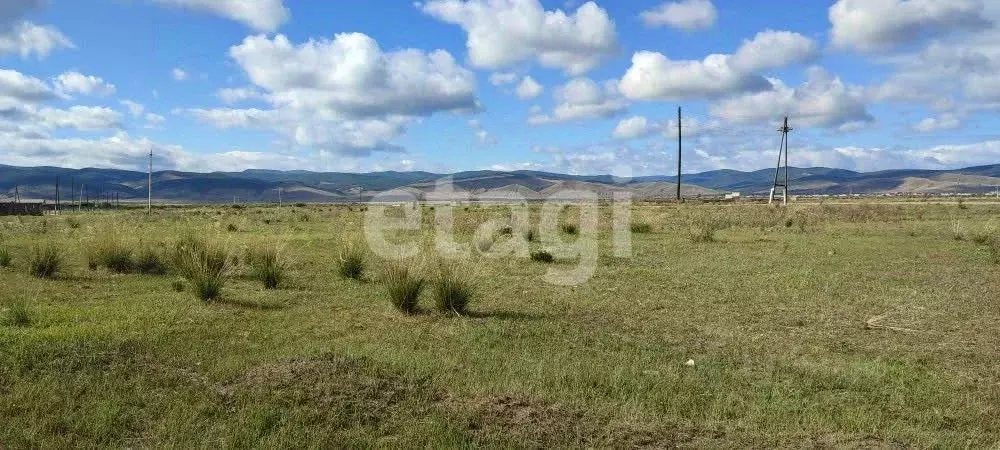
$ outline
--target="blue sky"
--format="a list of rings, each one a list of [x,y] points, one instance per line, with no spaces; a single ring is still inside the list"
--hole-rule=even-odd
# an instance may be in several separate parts
[[[0,12],[0,164],[140,168],[146,152],[154,151],[157,167],[200,171],[262,168],[337,171],[409,170],[534,169],[573,173],[664,174],[675,168],[677,106],[684,107],[685,172],[721,169],[755,170],[772,165],[777,147],[777,122],[787,114],[795,129],[790,140],[792,165],[838,167],[865,171],[899,168],[951,168],[1000,162],[1000,80],[1000,34],[993,24],[1000,19],[1000,6],[984,0],[932,0],[744,1],[740,0],[618,1],[458,0],[331,2],[299,0],[6,0]]]

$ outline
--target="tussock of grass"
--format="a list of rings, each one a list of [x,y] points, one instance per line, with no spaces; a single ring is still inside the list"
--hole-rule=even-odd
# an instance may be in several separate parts
[[[134,260],[134,270],[140,274],[151,275],[164,275],[167,271],[167,264],[161,254],[151,247],[143,247],[137,254]]]
[[[579,227],[575,224],[561,224],[560,229],[563,233],[571,235],[577,235],[579,232]]]
[[[29,273],[34,276],[40,278],[55,278],[62,268],[64,260],[61,248],[52,243],[48,243],[43,246],[36,246],[29,262]]]
[[[453,263],[440,263],[433,286],[433,293],[437,309],[442,312],[463,315],[467,312],[468,306],[475,294],[475,283]]]
[[[632,233],[642,234],[647,233],[652,233],[652,227],[650,224],[643,222],[635,222],[630,225],[630,229]]]
[[[12,255],[10,251],[7,247],[0,247],[0,267],[6,268],[11,266],[13,259]]]
[[[548,250],[542,249],[530,251],[530,260],[538,262],[549,263],[553,262],[554,258],[552,254]]]
[[[717,232],[726,228],[729,226],[728,222],[721,218],[705,215],[700,215],[691,220],[689,224],[689,232],[688,237],[690,241],[697,243],[702,243],[715,242],[716,238],[715,236]]]
[[[80,228],[81,224],[81,222],[76,218],[71,216],[66,218],[66,222],[70,229],[76,229]]]
[[[261,282],[266,289],[277,289],[285,278],[287,266],[286,262],[279,247],[275,246],[252,251],[248,254],[248,262],[251,268],[250,273],[253,278]]]
[[[104,267],[110,271],[116,273],[128,273],[132,272],[134,268],[133,251],[129,246],[120,240],[113,237],[107,237],[102,238],[93,246],[89,249],[88,258],[88,264],[91,268]]]
[[[360,244],[350,243],[342,248],[341,252],[338,259],[338,273],[345,278],[359,280],[363,279],[367,268],[366,256]]]
[[[479,252],[484,254],[489,252],[492,248],[494,242],[491,236],[482,236],[476,239],[475,246]]]
[[[8,306],[0,321],[4,325],[18,327],[29,327],[33,321],[30,309],[24,301],[16,301]]]
[[[537,242],[539,238],[538,235],[537,231],[536,231],[532,229],[528,229],[524,234],[525,239],[529,242]]]
[[[419,272],[419,265],[411,260],[388,261],[380,280],[387,290],[391,304],[398,310],[408,314],[416,313],[420,295],[426,282]]]
[[[176,250],[174,258],[177,270],[191,285],[197,297],[204,301],[212,301],[219,297],[225,284],[232,275],[233,263],[230,253],[221,246],[190,241],[183,245],[179,245]]]

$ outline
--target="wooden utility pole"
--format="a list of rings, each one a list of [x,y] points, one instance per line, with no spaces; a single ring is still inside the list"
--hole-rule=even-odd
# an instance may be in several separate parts
[[[677,116],[678,145],[677,164],[677,176],[676,199],[679,203],[682,199],[681,188],[682,153],[682,126],[681,122],[682,118],[682,114],[681,107],[678,107]]]
[[[151,215],[151,208],[152,186],[152,175],[153,153],[152,148],[150,148],[149,157],[148,183],[148,188],[147,211],[147,215]]]
[[[280,185],[277,189],[276,187],[278,199],[278,203],[279,209],[282,205],[282,197],[281,188]]]
[[[19,189],[19,185],[15,185],[15,203],[20,203],[20,196]]]
[[[782,205],[787,205],[789,189],[788,176],[788,133],[793,130],[788,125],[788,118],[786,116],[782,127],[777,130],[782,133],[776,170],[772,187],[770,191],[769,200],[769,204],[773,204],[776,191],[780,186],[782,198]],[[782,166],[782,156],[784,156],[784,179],[783,183],[779,183],[779,176]]]

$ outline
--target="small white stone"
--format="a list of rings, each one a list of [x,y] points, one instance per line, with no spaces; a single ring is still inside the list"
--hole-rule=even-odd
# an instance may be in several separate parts
[[[684,364],[689,367],[694,367],[695,365],[695,361],[692,359],[690,359]]]

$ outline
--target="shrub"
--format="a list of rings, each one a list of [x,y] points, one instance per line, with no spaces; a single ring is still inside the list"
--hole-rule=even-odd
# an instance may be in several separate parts
[[[530,259],[537,262],[550,263],[554,261],[553,255],[547,250],[542,249],[540,250],[535,250],[531,251],[530,255]]]
[[[197,297],[205,302],[217,299],[220,295],[225,284],[231,275],[233,263],[229,252],[221,247],[212,245],[201,244],[181,247],[176,258],[178,272],[189,281]]]
[[[433,292],[437,309],[442,312],[462,315],[466,313],[469,304],[475,293],[474,284],[452,264],[441,263],[434,283]]]
[[[534,230],[529,230],[524,233],[524,235],[525,239],[529,242],[534,242],[538,241],[538,233]]]
[[[303,208],[307,206],[307,204],[303,202],[298,202],[293,205],[296,207]]]
[[[398,310],[408,314],[416,312],[420,294],[424,286],[425,281],[417,272],[416,264],[411,261],[391,261],[387,265],[381,280],[387,290],[392,305]]]
[[[366,270],[366,257],[359,244],[348,244],[342,249],[338,259],[338,272],[342,277],[351,279],[362,280]]]
[[[3,325],[22,327],[29,327],[32,321],[31,312],[26,303],[22,301],[18,301],[11,304],[8,308],[2,320]]]
[[[29,263],[29,272],[34,276],[40,278],[54,278],[62,268],[63,262],[62,250],[57,246],[51,243],[49,243],[43,247],[35,247],[32,258]]]
[[[251,252],[249,255],[248,261],[251,267],[251,276],[262,283],[266,289],[277,289],[285,277],[286,267],[286,263],[279,248],[275,246]]]
[[[573,224],[562,224],[560,227],[561,231],[567,234],[574,235],[578,234],[579,233],[579,229],[577,225]]]
[[[652,233],[652,227],[650,224],[643,222],[638,222],[636,223],[631,223],[630,228],[631,232],[636,233]]]
[[[134,262],[134,270],[141,274],[152,275],[164,275],[167,271],[167,265],[161,255],[154,249],[150,247],[145,247],[136,255]]]
[[[73,217],[67,217],[66,220],[67,225],[72,229],[76,229],[80,228],[81,224],[81,223],[77,218]]]
[[[0,266],[5,268],[11,266],[12,262],[12,255],[9,249],[5,247],[0,247]]]
[[[231,223],[227,225],[227,231],[230,232],[238,232],[239,230],[239,228],[234,224]]]
[[[498,231],[498,234],[502,236],[510,236],[514,233],[512,227],[508,226],[503,226],[505,227],[501,227]]]

